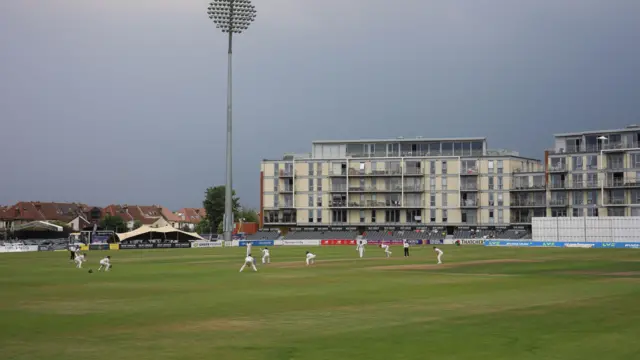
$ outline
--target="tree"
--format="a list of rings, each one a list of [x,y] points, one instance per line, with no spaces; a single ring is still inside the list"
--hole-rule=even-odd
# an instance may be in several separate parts
[[[133,229],[131,230],[134,230],[139,228],[143,225],[141,221],[137,220],[135,220],[133,225]]]
[[[128,228],[126,223],[121,217],[117,216],[106,215],[105,219],[102,219],[100,223],[100,227],[108,230],[112,230],[116,232],[126,232]]]
[[[208,217],[206,217],[201,219],[201,221],[197,224],[195,228],[195,232],[199,234],[208,234],[212,233],[212,228],[209,221]]]
[[[249,223],[250,222],[257,223],[258,221],[258,215],[256,210],[254,209],[242,207],[236,219],[238,221],[243,218],[245,222]]]
[[[215,186],[207,189],[205,193],[205,199],[203,202],[203,206],[206,211],[208,220],[210,224],[218,224],[223,221],[225,209],[225,186]],[[232,192],[232,206],[234,218],[238,218],[239,200],[235,195],[235,191]]]

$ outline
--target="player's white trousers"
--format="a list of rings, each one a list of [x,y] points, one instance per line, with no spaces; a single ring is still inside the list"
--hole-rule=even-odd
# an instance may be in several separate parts
[[[438,264],[441,264],[442,262],[441,260],[442,254],[438,254],[437,258],[438,262]]]
[[[262,262],[263,264],[268,263],[270,263],[270,256],[266,256],[266,255],[262,257]]]
[[[257,272],[257,267],[256,269],[255,264],[251,263],[244,263],[240,270],[241,273],[244,270],[247,265],[248,264],[252,267],[253,270]]]

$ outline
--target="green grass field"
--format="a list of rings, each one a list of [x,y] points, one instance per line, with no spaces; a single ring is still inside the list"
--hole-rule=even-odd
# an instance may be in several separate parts
[[[393,259],[384,259],[381,249],[368,246],[365,260],[356,258],[355,246],[311,248],[319,256],[315,267],[306,268],[303,263],[305,247],[272,247],[272,265],[259,267],[259,272],[238,273],[244,257],[244,248],[90,252],[86,269],[76,270],[65,252],[0,254],[0,359],[92,360],[237,359],[463,359],[520,360],[533,359],[586,360],[640,359],[640,251],[609,249],[523,249],[444,246],[444,266],[435,266],[435,256],[430,247],[412,249],[411,259],[402,258],[402,249],[395,246]],[[88,267],[95,269],[100,256],[112,254],[113,272],[88,274]]]

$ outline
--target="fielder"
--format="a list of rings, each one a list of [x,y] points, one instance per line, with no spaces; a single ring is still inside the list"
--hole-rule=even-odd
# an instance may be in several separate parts
[[[442,264],[441,257],[442,259],[443,251],[438,248],[434,246],[434,250],[437,254],[437,258],[438,262],[437,264]]]
[[[241,268],[239,272],[242,272],[245,268],[247,265],[251,266],[255,273],[256,271],[257,273],[257,269],[255,265],[255,259],[250,255],[252,254],[248,254],[245,259],[245,261]]]
[[[265,264],[270,263],[270,252],[268,248],[266,246],[262,251],[263,255],[262,258],[262,264]]]
[[[363,241],[362,240],[358,242],[357,246],[357,250],[359,253],[359,257],[362,258],[363,258],[365,249],[365,245]]]
[[[82,268],[82,263],[86,261],[86,254],[78,254],[80,255],[75,255],[74,261],[76,264],[76,268]]]
[[[316,255],[311,253],[308,251],[306,251],[306,266],[308,266],[311,264],[315,264]]]
[[[247,242],[246,247],[247,248],[246,251],[246,256],[251,256],[252,243],[251,242]]]
[[[109,270],[111,267],[110,260],[110,256],[106,256],[106,257],[99,261],[100,266],[98,270],[99,271],[101,271],[103,268],[104,266],[105,271],[109,271]]]
[[[391,253],[390,249],[389,245],[383,243],[378,246],[383,249],[385,253],[386,258],[389,258],[391,256],[392,252]]]

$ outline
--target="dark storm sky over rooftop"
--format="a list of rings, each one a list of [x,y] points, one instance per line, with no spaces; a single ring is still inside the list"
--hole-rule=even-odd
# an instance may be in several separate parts
[[[552,143],[552,133],[618,127],[640,121],[640,0],[515,1],[509,0],[442,1],[412,0],[253,0],[259,11],[255,24],[235,42],[234,78],[235,186],[244,204],[257,206],[259,163],[262,158],[277,158],[287,151],[308,152],[313,139],[371,138],[421,135],[427,137],[487,136],[491,148],[511,148],[538,159]],[[200,205],[205,187],[224,183],[226,52],[224,35],[217,32],[206,16],[207,1],[165,0],[122,0],[100,1],[72,0],[2,0],[0,8],[0,205],[22,200],[77,201],[98,205],[113,203],[163,204],[173,209]]]

